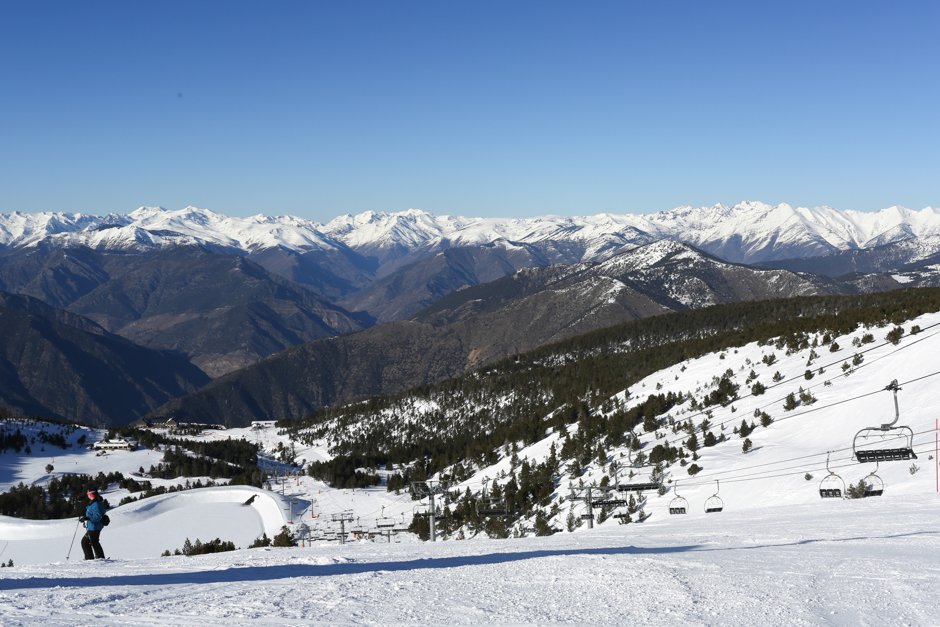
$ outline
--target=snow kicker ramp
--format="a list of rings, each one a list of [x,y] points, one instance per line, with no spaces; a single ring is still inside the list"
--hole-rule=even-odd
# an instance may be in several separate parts
[[[271,538],[286,522],[287,502],[280,494],[247,486],[224,486],[159,495],[109,510],[110,524],[101,534],[101,543],[107,556],[120,559],[160,556],[163,551],[181,548],[186,539],[208,542],[217,538],[233,542],[237,547],[245,548],[264,532]],[[75,518],[49,521],[36,521],[0,516],[0,561],[13,560],[15,565],[65,561],[74,535],[70,561],[83,559],[80,541],[85,529]]]

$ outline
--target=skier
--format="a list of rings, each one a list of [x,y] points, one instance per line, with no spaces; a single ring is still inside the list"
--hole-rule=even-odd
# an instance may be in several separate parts
[[[92,489],[86,494],[92,502],[86,509],[86,514],[78,519],[85,524],[87,530],[81,541],[81,545],[84,552],[84,560],[105,559],[104,552],[99,542],[100,533],[104,526],[105,512],[105,505],[97,490]]]

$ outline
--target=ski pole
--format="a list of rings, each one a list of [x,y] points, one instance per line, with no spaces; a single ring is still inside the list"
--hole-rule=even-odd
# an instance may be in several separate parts
[[[74,540],[77,534],[77,530],[80,523],[79,519],[76,524],[76,527],[74,533],[73,531],[73,536],[72,541],[70,545],[69,551],[66,559],[69,560],[71,551],[74,544]]]

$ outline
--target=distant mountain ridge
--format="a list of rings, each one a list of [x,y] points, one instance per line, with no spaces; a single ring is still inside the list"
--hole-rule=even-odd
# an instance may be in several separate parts
[[[359,330],[368,326],[302,287],[268,271],[241,255],[213,254],[194,246],[181,247],[131,254],[101,252],[84,248],[55,250],[0,262],[0,290],[28,295],[92,320],[111,332],[148,348],[173,350],[183,354],[211,376],[218,376],[285,348],[317,338]]]
[[[509,245],[539,245],[547,241],[576,243],[581,260],[599,260],[658,239],[681,240],[729,261],[746,263],[831,254],[839,251],[869,248],[915,238],[931,240],[930,248],[940,249],[940,209],[929,208],[918,211],[896,206],[869,213],[827,207],[795,208],[785,203],[773,206],[758,202],[743,202],[731,207],[720,204],[710,207],[683,207],[652,214],[604,214],[576,217],[544,216],[523,219],[477,218],[438,216],[416,209],[395,213],[368,212],[337,217],[326,225],[292,216],[233,218],[212,211],[190,207],[176,211],[144,207],[127,214],[92,215],[64,213],[0,214],[0,250],[85,246],[99,250],[132,250],[190,244],[245,254],[276,247],[302,254],[314,251],[340,253],[350,251],[384,265],[420,249],[428,255],[447,248],[474,246],[501,241]]]
[[[53,308],[34,298],[0,292],[0,398],[0,404],[26,414],[35,414],[58,419],[79,420],[91,424],[127,424],[175,397],[190,393],[209,382],[208,376],[181,356],[168,352],[149,349],[107,332],[93,322],[75,314]]]
[[[416,386],[436,382],[544,345],[633,320],[726,303],[812,295],[855,294],[855,288],[824,277],[797,274],[784,270],[763,270],[723,261],[680,242],[660,241],[601,262],[533,267],[490,282],[452,292],[410,319],[377,326],[363,331],[295,346],[218,379],[193,394],[173,400],[153,413],[155,417],[192,421],[195,416],[226,416],[239,425],[255,420],[299,416],[318,408],[360,397],[398,392]]]

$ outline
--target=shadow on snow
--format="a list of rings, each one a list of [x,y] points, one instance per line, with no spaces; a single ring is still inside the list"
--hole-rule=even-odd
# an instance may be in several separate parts
[[[888,539],[940,534],[934,530],[874,537],[868,536],[810,539],[787,543],[714,548],[701,548],[697,545],[651,548],[643,548],[634,546],[561,550],[548,550],[434,558],[392,562],[373,562],[318,565],[303,564],[242,567],[194,572],[62,578],[42,577],[0,580],[0,590],[28,589],[50,587],[141,586],[230,583],[252,581],[266,581],[289,578],[351,575],[385,571],[389,572],[502,564],[532,559],[582,555],[649,555],[694,552],[730,551],[792,547],[818,543],[868,541],[875,539]]]

